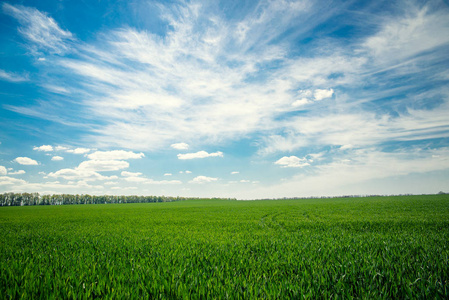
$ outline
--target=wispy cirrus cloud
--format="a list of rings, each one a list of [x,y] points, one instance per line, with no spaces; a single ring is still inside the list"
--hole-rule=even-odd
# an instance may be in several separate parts
[[[180,3],[170,8],[162,7],[162,16],[173,29],[163,38],[150,33],[129,28],[118,29],[109,33],[101,48],[87,45],[77,46],[81,56],[73,59],[61,59],[56,62],[59,66],[77,76],[76,80],[85,86],[85,106],[103,120],[112,120],[96,130],[96,140],[104,144],[132,144],[143,149],[161,147],[170,140],[179,139],[215,141],[227,140],[269,127],[280,106],[290,107],[292,100],[288,90],[293,87],[290,83],[264,75],[261,82],[252,80],[266,66],[286,58],[287,45],[270,45],[270,41],[280,36],[286,30],[294,26],[295,18],[309,9],[309,4],[285,1],[281,2],[263,2],[257,6],[255,11],[240,20],[230,21],[222,18],[208,6],[197,3]],[[70,36],[49,30],[49,36]]]
[[[393,16],[386,16],[382,21],[382,25],[379,31],[374,35],[367,38],[363,45],[372,55],[378,62],[386,63],[394,65],[410,59],[427,51],[432,51],[443,45],[449,44],[449,38],[447,34],[449,30],[449,22],[447,18],[447,11],[433,7],[430,1],[428,5],[420,6],[413,2],[404,2],[404,17],[400,18]],[[434,4],[439,3],[435,1]]]
[[[103,40],[95,45],[80,44],[76,46],[79,56],[58,59],[54,63],[75,77],[70,78],[83,86],[83,101],[81,107],[102,120],[103,125],[92,129],[92,140],[103,146],[119,146],[124,148],[131,144],[134,148],[151,150],[164,147],[172,141],[183,140],[204,144],[238,139],[251,134],[289,130],[287,118],[305,105],[321,105],[326,100],[329,108],[338,106],[347,111],[360,111],[355,95],[348,95],[348,91],[360,85],[360,79],[379,70],[379,64],[386,55],[399,61],[447,44],[448,22],[443,17],[445,13],[408,4],[402,17],[377,19],[379,29],[375,34],[349,45],[334,45],[323,39],[316,55],[296,56],[290,53],[289,43],[281,38],[287,31],[295,29],[294,36],[301,36],[328,18],[341,12],[339,9],[329,10],[324,15],[313,2],[275,1],[262,1],[250,11],[236,19],[226,19],[210,6],[194,2],[160,6],[161,16],[170,26],[166,34],[162,36],[128,27],[113,30],[102,36]],[[56,42],[72,36],[58,27],[56,21],[33,9],[4,5],[4,10],[21,20],[26,16],[41,23],[49,22],[47,34],[54,37]],[[29,26],[21,29],[33,36],[38,32]],[[310,118],[322,118],[319,114],[309,113]],[[436,37],[426,34],[438,28]],[[305,20],[315,20],[303,28]],[[404,56],[406,49],[416,49]],[[343,97],[351,97],[351,101],[342,101]],[[334,46],[330,52],[325,49],[329,45]],[[408,47],[416,44],[427,45],[418,47]],[[271,72],[264,72],[265,68],[270,68]],[[280,38],[278,43],[270,42]]]
[[[260,154],[268,154],[280,151],[290,152],[300,148],[305,148],[313,146],[338,146],[351,145],[351,147],[370,147],[390,142],[411,141],[434,139],[447,137],[449,133],[449,124],[446,117],[449,110],[448,104],[444,104],[438,111],[426,110],[415,110],[409,109],[402,117],[392,117],[387,115],[380,117],[372,112],[346,113],[319,115],[291,119],[287,127],[291,129],[288,135],[272,135],[265,137],[265,147],[260,149]]]
[[[67,44],[71,40],[73,40],[73,36],[71,32],[61,29],[55,20],[37,9],[20,5],[12,5],[4,2],[2,6],[3,12],[17,19],[21,26],[18,31],[27,39],[32,42],[31,47],[33,51],[44,50],[48,51],[52,53],[61,54],[67,51],[71,47]]]
[[[16,83],[27,81],[29,80],[27,76],[22,75],[10,72],[0,69],[0,80],[3,80],[11,82]]]

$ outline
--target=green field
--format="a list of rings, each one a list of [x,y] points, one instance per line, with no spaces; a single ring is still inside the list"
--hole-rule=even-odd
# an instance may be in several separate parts
[[[194,200],[166,203],[7,207],[0,207],[0,294],[2,299],[15,298],[35,299],[40,298],[177,298],[191,299],[288,298],[449,298],[449,195],[417,196],[259,201]]]

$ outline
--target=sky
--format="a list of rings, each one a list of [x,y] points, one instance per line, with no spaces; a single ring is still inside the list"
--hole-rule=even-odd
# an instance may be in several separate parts
[[[22,192],[125,195],[156,195],[198,197],[229,197],[241,199],[380,194],[413,194],[449,192],[449,5],[447,1],[286,1],[227,1],[99,1],[30,0],[0,2],[0,192]]]

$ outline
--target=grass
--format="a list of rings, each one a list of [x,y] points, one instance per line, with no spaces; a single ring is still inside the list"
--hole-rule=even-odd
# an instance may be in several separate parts
[[[0,207],[0,298],[38,298],[168,298],[184,299],[313,298],[449,298],[449,195],[419,196],[261,201],[195,200],[166,203],[51,206]]]

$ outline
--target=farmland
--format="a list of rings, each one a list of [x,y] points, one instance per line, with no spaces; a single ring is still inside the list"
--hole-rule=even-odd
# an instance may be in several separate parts
[[[0,207],[0,297],[5,298],[132,298],[284,298],[445,298],[449,298],[449,195],[282,200],[270,201],[192,200],[162,203],[5,207]]]

